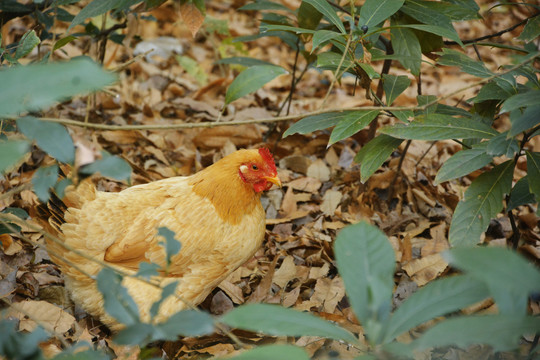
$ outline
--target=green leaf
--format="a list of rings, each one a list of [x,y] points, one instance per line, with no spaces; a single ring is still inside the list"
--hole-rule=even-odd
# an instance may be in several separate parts
[[[76,94],[98,90],[107,85],[111,84],[115,79],[113,75],[103,70],[96,64],[87,58],[80,58],[66,62],[12,67],[0,72],[0,84],[5,84],[0,89],[0,117],[12,116],[27,110],[37,110],[47,107],[56,101],[63,100]]]
[[[326,70],[336,71],[341,62],[340,72],[337,74],[339,78],[343,73],[345,71],[353,67],[353,63],[347,54],[341,63],[342,55],[334,52],[327,52],[321,53],[317,55],[317,67],[321,69]]]
[[[311,52],[315,51],[318,48],[327,44],[330,40],[342,38],[344,36],[343,35],[334,31],[324,30],[317,30],[313,35],[313,44]]]
[[[404,139],[421,140],[439,140],[452,139],[491,138],[498,134],[495,130],[482,122],[466,118],[456,118],[446,115],[436,113],[423,116],[418,116],[416,120],[408,124],[396,124],[392,126],[388,126],[381,129],[382,133],[395,137]]]
[[[40,348],[39,344],[48,339],[50,336],[45,330],[40,327],[38,327],[30,333],[16,331],[19,323],[14,320],[8,320],[4,317],[0,323],[0,345],[0,356],[4,357],[7,359],[19,359],[38,360],[45,359]]]
[[[386,97],[386,102],[389,107],[399,95],[408,88],[411,82],[409,78],[403,75],[397,76],[387,74],[383,74],[383,86]]]
[[[510,113],[510,119],[512,128],[509,132],[508,136],[515,136],[534,127],[540,123],[540,119],[538,115],[540,112],[540,106],[528,106],[523,112],[519,111],[515,111]]]
[[[153,330],[153,324],[143,323],[138,322],[133,324],[126,327],[116,334],[113,339],[116,344],[123,345],[136,345],[143,346],[147,344],[150,340]]]
[[[15,59],[17,60],[27,55],[41,42],[39,38],[36,34],[34,30],[28,30],[23,36],[20,41],[15,53]]]
[[[383,334],[383,324],[389,317],[392,304],[392,292],[394,285],[393,277],[395,269],[395,259],[394,252],[390,243],[384,234],[377,228],[364,222],[348,226],[340,231],[336,239],[334,249],[338,270],[344,282],[347,293],[353,309],[371,342],[376,344],[380,342]]]
[[[278,336],[319,336],[354,343],[358,342],[355,336],[346,330],[318,317],[306,312],[301,312],[275,305],[265,304],[247,304],[236,308],[223,316],[220,321],[229,326],[241,329],[260,332],[271,335]]]
[[[297,133],[301,134],[305,134],[324,129],[334,126],[340,122],[341,120],[349,118],[351,116],[349,111],[345,111],[343,112],[332,112],[315,115],[306,117],[300,120],[295,123],[284,132],[283,137],[284,138],[291,135]]]
[[[534,194],[531,193],[529,187],[528,176],[526,175],[517,182],[512,189],[510,193],[509,200],[506,211],[510,211],[522,205],[534,203],[536,202]]]
[[[181,248],[181,244],[175,237],[175,232],[170,230],[166,227],[158,227],[158,236],[162,236],[166,241],[159,241],[159,244],[164,247],[166,258],[167,266],[171,265],[171,258],[179,253]]]
[[[365,25],[371,28],[375,26],[384,21],[394,14],[401,8],[404,3],[404,0],[366,0],[364,4],[360,10],[360,18],[358,21],[358,25],[361,26]]]
[[[431,7],[429,2],[425,1],[413,0],[408,0],[401,9],[402,12],[420,22],[426,24],[441,26],[448,28],[453,28],[449,17],[445,13]]]
[[[457,33],[453,27],[443,27],[434,25],[418,24],[401,24],[396,26],[402,27],[411,28],[432,34],[438,35],[449,39],[455,41],[460,45],[463,46],[463,44]]]
[[[255,2],[247,4],[239,8],[238,10],[256,10],[260,11],[269,10],[284,10],[288,12],[292,12],[289,8],[279,3],[271,2],[273,1],[261,0],[256,0]]]
[[[56,182],[58,177],[58,173],[59,169],[57,165],[52,165],[38,168],[38,169],[34,174],[32,178],[32,183],[34,188],[34,192],[42,203],[46,203],[49,199],[50,195],[50,189],[54,186]]]
[[[104,307],[107,313],[111,315],[121,323],[129,326],[139,322],[139,313],[137,305],[127,291],[125,287],[122,286],[122,276],[112,270],[104,267],[99,273],[97,277],[97,287],[103,296],[104,302]]]
[[[506,99],[515,94],[515,91],[508,91],[500,86],[495,82],[489,82],[483,86],[475,97],[471,100],[475,103],[482,102],[488,100],[502,100]]]
[[[380,111],[374,110],[370,111],[354,111],[350,112],[347,116],[338,123],[332,132],[329,141],[328,146],[329,146],[335,143],[353,135],[368,125],[372,120],[376,118]]]
[[[438,53],[442,55],[437,61],[440,65],[453,66],[457,66],[463,71],[469,74],[483,78],[489,77],[493,75],[493,73],[485,67],[485,65],[481,62],[473,60],[467,56],[455,50],[444,48],[442,53]]]
[[[322,18],[322,13],[318,11],[314,6],[304,1],[302,1],[298,10],[297,19],[299,27],[308,29],[315,30],[319,24]],[[338,35],[338,33],[332,32]]]
[[[40,148],[59,161],[72,164],[75,158],[75,150],[73,140],[64,126],[60,124],[51,122],[44,121],[31,117],[26,117],[17,119],[17,125],[20,131],[28,138],[35,141]]]
[[[419,351],[426,348],[447,346],[454,345],[464,349],[473,344],[482,344],[491,345],[495,351],[513,350],[517,348],[519,343],[519,338],[524,335],[538,333],[540,330],[540,318],[536,317],[517,317],[513,315],[493,315],[489,316],[471,316],[455,318],[443,321],[427,331],[417,340],[412,344],[415,349]]]
[[[254,58],[246,57],[230,57],[228,58],[221,59],[215,62],[215,64],[235,64],[247,67],[255,66],[260,65],[274,65],[270,63],[265,61]]]
[[[409,123],[414,117],[414,112],[410,110],[394,110],[390,112],[399,120],[405,123]]]
[[[200,66],[199,62],[195,60],[188,56],[177,55],[175,58],[180,66],[190,75],[202,86],[206,85],[208,81],[208,76],[205,70]]]
[[[536,108],[540,102],[540,90],[532,90],[525,92],[519,93],[508,98],[503,104],[501,108],[500,113],[509,112],[517,109],[523,107],[535,106]]]
[[[284,31],[291,32],[295,34],[313,34],[314,30],[297,27],[292,26],[288,25],[276,24],[262,24],[260,28],[262,33],[264,33],[268,31]]]
[[[280,67],[272,65],[259,65],[257,66],[253,66],[240,73],[234,80],[228,88],[225,99],[225,104],[228,104],[244,96],[257,90],[277,76],[287,73],[287,71]]]
[[[510,193],[513,174],[514,165],[513,161],[507,161],[486,172],[482,173],[479,177],[475,179],[465,193],[464,199],[459,202],[454,212],[449,233],[449,240],[452,246],[472,246],[478,243],[481,235],[487,228],[491,219],[497,215],[503,208],[503,202],[504,195]]]
[[[185,310],[177,313],[164,322],[155,325],[154,333],[151,340],[154,341],[159,339],[168,340],[175,340],[179,336],[198,336],[207,335],[213,333],[215,321],[211,315],[203,311],[193,310]]]
[[[422,53],[420,44],[417,37],[412,30],[405,28],[399,28],[393,27],[391,30],[392,43],[395,55],[399,61],[406,69],[410,69],[411,73],[415,75],[419,75]]]
[[[540,201],[540,153],[536,152],[526,151],[527,161],[527,169],[529,180],[529,186],[530,192],[534,194],[537,200]]]
[[[121,158],[117,156],[113,156],[105,154],[103,158],[80,168],[79,171],[82,174],[90,175],[98,172],[105,177],[109,177],[118,180],[130,179],[131,175],[131,167],[126,161]]]
[[[154,302],[151,307],[150,310],[150,318],[153,319],[158,313],[161,305],[167,298],[175,293],[176,288],[178,285],[178,281],[174,281],[162,287],[162,291],[160,299]]]
[[[149,280],[151,277],[159,275],[158,271],[161,267],[157,264],[155,263],[141,262],[139,264],[139,269],[135,276],[145,278],[143,279]]]
[[[540,36],[540,19],[539,15],[529,19],[526,24],[521,33],[518,37],[517,39],[529,42],[535,39]]]
[[[482,143],[474,146],[470,149],[463,150],[456,153],[451,158],[444,162],[436,176],[435,180],[435,184],[439,184],[443,182],[464,176],[489,164],[492,160],[492,156],[488,155],[486,152],[487,143]]]
[[[118,7],[120,1],[102,0],[93,0],[77,14],[69,26],[66,32],[68,32],[74,27],[84,22],[86,19],[95,17],[103,14]]]
[[[283,345],[276,344],[272,345],[266,345],[258,346],[252,349],[245,351],[240,354],[233,357],[219,358],[217,359],[238,360],[277,360],[275,359],[284,360],[309,360],[310,358],[304,350],[294,345]]]
[[[19,162],[28,151],[29,151],[30,145],[27,141],[19,140],[9,140],[5,141],[0,141],[0,173],[2,173]]]
[[[509,158],[512,158],[519,149],[519,145],[516,139],[512,137],[508,138],[508,132],[504,132],[490,139],[488,142],[486,150],[487,150],[487,154],[493,157],[500,156],[504,155]]]
[[[360,170],[361,174],[361,182],[365,183],[369,178],[389,157],[396,148],[400,145],[403,140],[382,134],[371,140],[368,144],[364,145],[354,158],[354,161],[361,164]]]
[[[526,315],[527,307],[527,300],[530,294],[540,291],[540,271],[517,253],[508,249],[491,247],[475,248],[457,248],[443,254],[444,258],[454,266],[464,271],[469,275],[487,284],[500,312],[517,316]]]
[[[57,50],[61,48],[72,41],[77,39],[77,37],[69,35],[56,41],[53,48],[53,51]]]
[[[341,33],[345,34],[346,30],[342,22],[338,16],[337,16],[336,12],[329,3],[325,0],[302,0],[311,5],[316,9],[335,25],[339,29]]]
[[[487,288],[484,283],[468,276],[460,275],[433,281],[423,287],[413,294],[395,311],[388,324],[386,332],[385,342],[390,342],[403,333],[427,321],[461,309],[489,297],[490,295]]]

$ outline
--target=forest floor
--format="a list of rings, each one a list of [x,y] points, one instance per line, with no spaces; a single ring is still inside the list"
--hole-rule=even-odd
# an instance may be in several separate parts
[[[104,131],[71,126],[69,130],[77,147],[77,164],[88,163],[99,157],[102,149],[125,158],[133,167],[132,186],[173,176],[190,175],[237,149],[267,146],[273,152],[284,187],[270,191],[261,198],[267,214],[267,231],[264,243],[253,259],[241,267],[211,293],[201,307],[214,314],[223,314],[239,304],[254,302],[276,303],[297,309],[310,311],[355,333],[362,333],[347,301],[342,280],[337,274],[333,252],[333,241],[338,231],[348,224],[364,220],[376,225],[389,237],[397,257],[394,304],[398,305],[416,289],[452,271],[440,253],[449,248],[448,232],[453,210],[477,172],[468,177],[437,185],[433,181],[440,166],[462,146],[452,141],[425,142],[413,141],[402,160],[403,144],[366,183],[361,183],[359,167],[352,159],[367,140],[367,129],[328,148],[329,130],[281,138],[291,121],[179,130]],[[109,69],[122,65],[144,50],[144,46],[164,48],[163,57],[140,58],[118,73],[119,82],[93,97],[79,97],[51,108],[45,116],[116,125],[202,123],[218,117],[227,87],[238,69],[214,63],[221,57],[248,56],[278,64],[290,70],[295,62],[294,52],[277,38],[265,37],[252,42],[234,43],[232,37],[257,34],[260,16],[254,12],[236,11],[243,1],[212,1],[207,3],[207,20],[194,39],[173,5],[168,2],[150,13],[156,20],[133,20],[126,30],[128,47],[108,42],[103,65]],[[26,311],[52,327],[69,342],[89,341],[124,358],[135,358],[139,350],[112,344],[107,329],[71,303],[63,285],[62,276],[43,248],[30,246],[17,237],[5,234],[1,240],[7,247],[0,255],[0,290],[11,289],[10,301],[24,303]],[[280,113],[299,114],[326,108],[373,105],[350,77],[335,85],[327,100],[323,103],[333,76],[332,72],[310,69],[294,90],[292,104]],[[221,122],[275,117],[291,90],[291,76],[277,78],[258,91],[228,105]],[[157,346],[169,356],[186,359],[230,354],[237,350],[233,342],[222,333],[200,338],[186,338]],[[462,39],[472,39],[508,28],[528,16],[515,7],[487,11],[492,4],[482,0],[482,20],[461,23],[456,29]],[[422,93],[440,96],[469,85],[477,79],[449,67],[434,67],[432,59],[425,57],[421,69]],[[538,219],[530,207],[519,207],[516,221],[522,235],[518,251],[535,262],[540,262],[540,240]],[[357,350],[339,342],[315,337],[288,339],[305,348],[312,356],[324,359],[336,353],[342,360],[356,357]],[[0,179],[0,186],[6,190],[29,182],[35,170],[51,161],[43,152],[35,151],[26,160],[19,177]],[[513,232],[508,216],[502,214],[492,222],[482,241],[490,246],[506,246]],[[511,62],[506,49],[484,47],[460,49],[473,58],[481,58],[491,71]],[[465,351],[453,348],[419,354],[419,358],[458,359],[485,359],[493,354],[489,348],[478,346]],[[37,196],[29,189],[0,200],[0,210],[6,207],[32,208],[38,204]],[[67,58],[85,54],[96,58],[97,44],[77,39],[55,54]],[[4,39],[19,36],[34,25],[29,18],[13,20]],[[238,331],[237,335],[247,344],[272,343],[281,339]],[[417,86],[413,85],[397,98],[395,105],[416,105]],[[95,180],[100,190],[118,191],[129,185],[97,176]],[[497,310],[491,300],[463,310],[467,313],[491,313]],[[454,105],[475,95],[477,88],[472,88],[446,100],[447,104]],[[20,329],[32,329],[36,324],[13,309],[8,311],[21,318]],[[61,343],[52,337],[45,347],[48,354],[58,353]],[[394,62],[390,74],[407,75],[416,85],[417,79]],[[491,40],[511,44],[517,33],[508,32]],[[526,172],[525,163],[519,163],[515,178],[521,178]],[[22,228],[31,239],[40,242],[41,234]],[[179,54],[172,53],[168,42],[156,38],[169,36]],[[496,126],[501,129],[508,128],[508,119],[501,117]],[[540,151],[540,136],[530,141],[535,151]],[[297,8],[299,1],[283,0],[288,7]],[[532,303],[532,314],[540,313],[539,303]],[[380,124],[388,124],[396,119],[379,117]],[[300,55],[297,72],[307,66]],[[136,47],[134,34],[146,42]],[[531,339],[526,339],[523,349],[528,349]],[[380,71],[383,62],[372,64]],[[8,277],[16,269],[16,277]]]

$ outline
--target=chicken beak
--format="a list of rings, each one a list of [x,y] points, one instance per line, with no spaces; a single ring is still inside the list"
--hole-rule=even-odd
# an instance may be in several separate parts
[[[277,175],[273,177],[264,177],[264,179],[280,187],[281,189],[282,185],[282,184],[278,176]]]

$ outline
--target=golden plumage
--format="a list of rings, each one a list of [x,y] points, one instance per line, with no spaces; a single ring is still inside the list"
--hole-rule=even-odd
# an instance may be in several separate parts
[[[181,251],[173,259],[167,275],[156,277],[162,286],[179,279],[177,295],[195,305],[199,303],[224,279],[234,270],[252,257],[261,244],[265,231],[265,214],[260,202],[260,192],[269,188],[272,182],[280,185],[275,166],[268,150],[239,150],[191,177],[176,177],[132,187],[118,193],[98,192],[90,181],[85,181],[76,188],[69,189],[64,200],[67,209],[49,204],[49,222],[63,241],[71,247],[131,274],[135,274],[141,261],[154,262],[165,268],[166,264],[164,248],[158,244],[157,228],[164,226],[175,232],[182,246]],[[89,274],[95,275],[102,269],[99,264],[89,261],[51,241],[47,241],[47,247],[52,250],[51,257],[61,268],[74,301],[114,330],[121,328],[114,318],[104,312],[102,296],[97,289],[95,282],[68,264],[73,263]],[[125,277],[123,283],[139,307],[141,318],[145,321],[160,322],[175,313],[186,308],[186,304],[172,296],[163,303],[156,318],[149,319],[150,306],[161,297],[161,290],[134,278]]]

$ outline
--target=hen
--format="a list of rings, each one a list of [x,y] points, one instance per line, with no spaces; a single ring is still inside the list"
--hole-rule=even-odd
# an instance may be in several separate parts
[[[132,187],[118,193],[98,192],[90,181],[84,181],[76,188],[68,189],[63,202],[56,201],[40,207],[41,216],[48,216],[47,229],[52,231],[70,247],[131,274],[136,274],[141,262],[152,262],[166,268],[166,255],[156,231],[160,227],[166,227],[175,232],[182,247],[179,253],[173,257],[167,271],[156,277],[162,287],[180,279],[176,291],[178,296],[197,306],[227,276],[250,258],[261,245],[265,231],[265,214],[260,202],[260,194],[275,184],[281,186],[274,161],[268,149],[262,148],[258,150],[241,150],[225,157],[211,166],[189,177],[175,177]],[[104,311],[102,294],[97,290],[96,282],[77,269],[94,276],[102,269],[101,265],[83,258],[48,239],[47,245],[53,261],[59,265],[65,276],[65,283],[74,301],[116,331],[123,326]],[[188,306],[177,297],[171,296],[163,302],[156,317],[150,320],[150,306],[162,296],[160,289],[132,277],[125,277],[122,283],[136,302],[143,321],[160,322]]]

